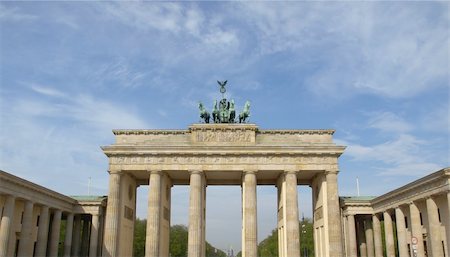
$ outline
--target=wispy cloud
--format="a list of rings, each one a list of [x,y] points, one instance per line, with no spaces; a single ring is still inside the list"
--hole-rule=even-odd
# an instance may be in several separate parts
[[[34,20],[38,18],[38,16],[29,14],[22,12],[19,8],[15,7],[8,7],[3,4],[0,4],[0,21],[12,21],[16,22],[23,21],[29,21]]]
[[[402,118],[395,114],[390,112],[379,112],[377,113],[372,113],[370,114],[370,118],[368,122],[369,127],[380,130],[380,131],[385,132],[407,132],[412,130],[412,126]]]

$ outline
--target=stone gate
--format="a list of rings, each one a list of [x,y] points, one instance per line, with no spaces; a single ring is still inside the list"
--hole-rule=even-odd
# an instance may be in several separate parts
[[[242,189],[242,257],[257,257],[257,201],[256,186],[261,185],[275,185],[278,190],[278,232],[280,257],[300,257],[299,230],[298,185],[308,185],[312,187],[315,252],[316,256],[342,257],[342,233],[337,183],[338,159],[346,147],[334,145],[332,138],[334,130],[261,130],[254,124],[194,124],[186,130],[113,130],[116,140],[114,144],[101,148],[109,158],[109,190],[105,229],[103,256],[108,257],[132,256],[133,236],[136,205],[136,188],[141,185],[149,185],[146,248],[146,257],[169,257],[169,243],[171,196],[171,188],[175,185],[190,185],[188,253],[188,257],[205,257],[205,202],[207,185],[240,185]]]

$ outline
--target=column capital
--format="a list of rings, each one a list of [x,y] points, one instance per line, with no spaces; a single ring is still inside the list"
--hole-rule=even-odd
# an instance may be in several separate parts
[[[244,170],[242,171],[243,175],[250,174],[257,174],[258,172],[258,170],[254,169],[246,169],[248,170]]]
[[[300,170],[294,169],[286,169],[288,170],[284,170],[284,174],[293,174],[297,175],[299,171]]]
[[[195,169],[197,170],[190,170],[188,171],[190,175],[195,174],[200,174],[200,175],[204,174],[203,170]]]
[[[116,174],[117,175],[122,175],[122,170],[120,169],[109,169],[108,172],[110,175]]]
[[[337,175],[339,172],[339,170],[326,170],[325,173],[325,175]]]
[[[148,170],[146,171],[150,174],[153,174],[162,175],[162,170],[156,169],[150,169],[152,170]]]

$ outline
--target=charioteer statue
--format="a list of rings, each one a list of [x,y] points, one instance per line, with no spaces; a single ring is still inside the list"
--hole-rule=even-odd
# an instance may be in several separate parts
[[[246,123],[246,122],[250,115],[250,102],[246,101],[242,112],[238,116],[238,120],[236,120],[236,116],[235,105],[234,100],[227,101],[224,95],[226,91],[225,87],[227,83],[227,80],[222,82],[221,81],[217,81],[220,87],[220,91],[222,94],[222,99],[218,104],[216,99],[214,103],[212,113],[212,123],[235,123],[237,122],[242,123]],[[209,123],[211,118],[210,113],[206,110],[201,102],[199,102],[200,117],[205,123]]]

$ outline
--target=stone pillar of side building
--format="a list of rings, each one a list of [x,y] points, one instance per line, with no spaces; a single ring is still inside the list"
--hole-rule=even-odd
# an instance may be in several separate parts
[[[338,189],[338,184],[337,177],[338,171],[329,171],[326,173],[327,197],[326,195],[327,205],[326,212],[328,223],[328,239],[329,251],[327,256],[332,257],[343,257],[342,236],[342,232],[340,211]]]
[[[38,232],[36,245],[35,256],[46,256],[49,228],[49,207],[47,206],[41,206],[40,208],[40,212],[38,228]]]
[[[79,257],[81,252],[80,250],[81,230],[81,214],[78,214],[74,216],[74,223],[72,239],[72,248],[71,253],[73,257]]]
[[[378,216],[378,214],[373,214],[372,217],[373,232],[374,238],[374,247],[375,257],[383,257],[383,249],[381,231],[381,225],[380,220]]]
[[[396,225],[398,246],[399,256],[409,256],[409,250],[406,237],[407,235],[406,231],[405,216],[403,211],[400,206],[395,208]]]
[[[256,171],[244,171],[243,175],[242,184],[242,213],[243,217],[242,224],[242,257],[257,257],[257,201],[256,188],[257,186]]]
[[[383,212],[384,224],[385,233],[386,247],[386,253],[387,257],[395,257],[395,247],[394,243],[393,230],[392,219],[391,215],[388,211],[384,211],[386,212]]]
[[[15,199],[15,197],[10,195],[9,194],[6,198],[4,206],[3,214],[1,218],[0,227],[0,257],[5,257],[9,254],[8,253],[11,235],[13,230],[14,222]]]
[[[428,220],[427,225],[428,223],[428,236],[430,244],[430,248],[428,246],[429,256],[436,257],[444,257],[441,235],[441,230],[438,213],[438,208],[435,201],[432,197],[426,199],[427,214]]]
[[[359,252],[359,257],[367,257],[367,247],[365,235],[364,221],[363,217],[359,217],[361,218],[357,219],[357,237]]]
[[[145,257],[165,257],[169,256],[169,244],[170,222],[170,202],[171,194],[170,192],[172,185],[170,178],[164,172],[157,170],[150,171],[148,203],[147,231],[146,238],[146,248]]]
[[[203,223],[203,215],[204,197],[203,193],[206,185],[204,176],[203,171],[196,170],[194,171],[190,171],[190,189],[189,212],[188,239],[188,257],[202,257],[206,254],[202,252],[205,248],[204,246],[205,242],[202,240],[205,238],[203,235],[205,227]]]
[[[374,240],[373,231],[372,222],[371,218],[367,218],[367,216],[364,220],[365,236],[366,240],[367,252],[367,256],[370,257],[374,257]]]
[[[102,255],[105,257],[113,257],[132,256],[133,252],[133,240],[136,211],[136,195],[137,183],[135,177],[123,170],[118,170],[114,167],[110,167],[110,177],[109,192],[108,196],[106,217],[104,233],[105,233]],[[87,244],[87,248],[89,248],[89,244]]]
[[[356,231],[355,216],[351,214],[347,216],[348,238],[348,257],[357,257],[357,250]]]
[[[20,234],[20,241],[17,256],[21,257],[24,256],[32,256],[33,248],[32,234],[33,224],[32,220],[33,218],[33,213],[34,205],[32,201],[26,200],[24,206],[23,218],[22,222],[22,226]]]
[[[97,251],[98,242],[99,226],[99,216],[97,213],[93,213],[95,214],[92,214],[92,218],[91,227],[89,245],[89,257],[96,257],[98,256]]]
[[[299,222],[298,197],[297,188],[298,183],[297,178],[297,171],[293,170],[289,170],[280,175],[277,183],[278,191],[278,219],[279,241],[279,257],[300,257]]]
[[[62,211],[58,209],[55,209],[53,213],[53,218],[51,226],[51,232],[49,240],[49,256],[52,257],[57,257],[58,255],[58,250],[60,235],[61,221]]]
[[[74,213],[69,213],[67,214],[66,223],[66,229],[64,245],[64,256],[66,257],[70,257],[71,255],[72,242],[73,230]]]
[[[418,209],[417,203],[413,202],[412,201],[409,205],[410,214],[411,230],[411,236],[416,238],[417,240],[416,250],[417,252],[417,256],[425,256],[424,249],[424,244],[423,240],[422,227],[419,208]]]

